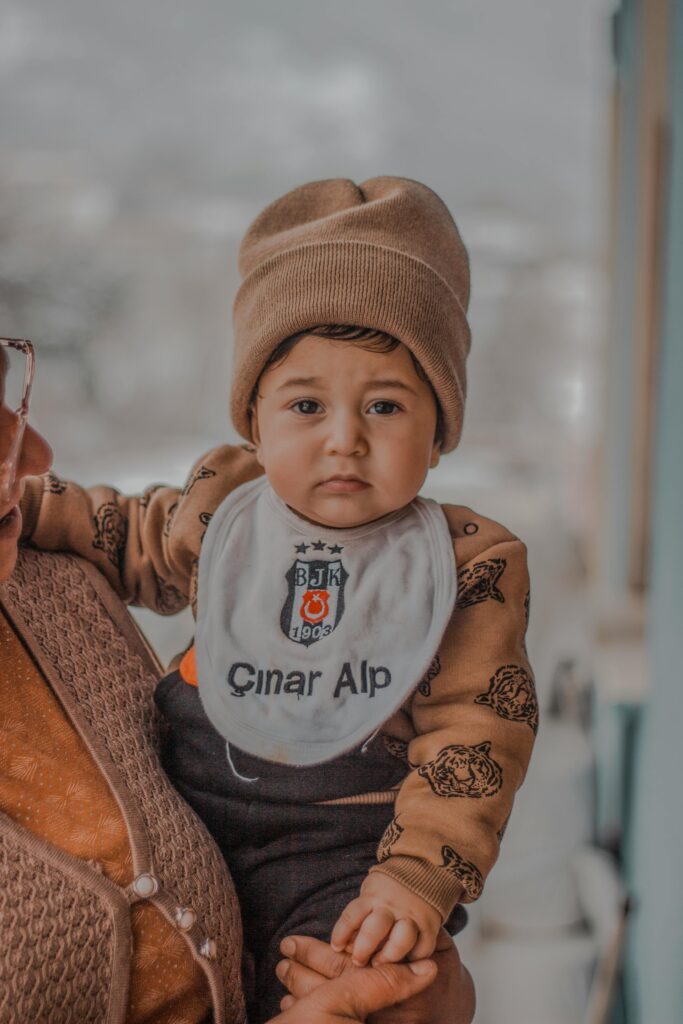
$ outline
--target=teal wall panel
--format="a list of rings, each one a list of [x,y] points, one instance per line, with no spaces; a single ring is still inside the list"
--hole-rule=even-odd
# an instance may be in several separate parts
[[[629,497],[632,490],[633,413],[635,358],[634,304],[637,291],[638,257],[639,150],[640,142],[639,92],[641,83],[640,46],[642,8],[637,0],[624,0],[614,16],[614,39],[620,119],[616,158],[617,164],[613,283],[613,324],[607,371],[608,406],[605,427],[605,449],[603,489],[604,505],[600,571],[603,582],[610,588],[621,590],[627,587],[629,575],[629,539],[631,531],[631,513]]]
[[[642,741],[637,754],[635,806],[629,846],[629,876],[636,902],[628,961],[630,1024],[681,1024],[683,1020],[683,661],[682,657],[683,633],[683,0],[671,0],[671,148],[663,304],[663,326],[658,377],[656,439],[648,632],[652,688],[642,725]]]

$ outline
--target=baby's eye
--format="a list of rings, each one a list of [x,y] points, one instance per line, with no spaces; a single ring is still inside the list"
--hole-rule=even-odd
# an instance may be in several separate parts
[[[319,403],[313,400],[304,399],[306,400],[300,400],[293,404],[292,408],[304,414],[310,415],[319,409]]]
[[[381,400],[373,403],[370,407],[370,409],[377,409],[377,407],[382,407],[378,410],[380,415],[387,415],[398,409],[399,407],[395,402]]]

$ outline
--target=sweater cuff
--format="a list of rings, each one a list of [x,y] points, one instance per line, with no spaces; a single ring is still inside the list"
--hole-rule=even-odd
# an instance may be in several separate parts
[[[398,855],[389,857],[371,868],[369,873],[376,872],[386,874],[419,896],[437,910],[444,922],[448,919],[453,909],[464,894],[464,889],[461,883],[448,872],[427,861],[409,856]]]
[[[21,540],[25,541],[31,538],[37,525],[44,493],[44,477],[30,477],[25,482],[24,490],[20,502],[20,507],[22,518]]]

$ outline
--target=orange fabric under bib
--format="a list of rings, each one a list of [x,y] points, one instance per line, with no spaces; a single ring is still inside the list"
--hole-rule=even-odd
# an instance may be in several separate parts
[[[132,882],[132,858],[126,827],[117,802],[74,727],[7,620],[0,611],[0,809],[20,825],[69,854],[101,866],[102,872],[120,887]],[[127,1016],[128,1024],[197,1024],[206,1017],[212,1004],[203,972],[187,948],[184,939],[152,904],[141,902],[131,908],[133,947],[131,983]]]
[[[198,683],[195,648],[194,643],[184,655],[179,666],[179,671],[183,681],[190,685],[197,687]]]

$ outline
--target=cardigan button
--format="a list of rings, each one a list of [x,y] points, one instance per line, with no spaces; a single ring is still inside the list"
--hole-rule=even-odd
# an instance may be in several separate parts
[[[217,953],[217,947],[216,942],[212,939],[206,938],[199,949],[200,955],[209,960],[215,960]]]
[[[195,913],[190,907],[177,907],[175,913],[175,921],[178,928],[182,931],[188,931],[195,925],[197,918]]]
[[[136,895],[141,898],[148,898],[156,894],[159,889],[159,881],[155,876],[149,873],[143,873],[136,878],[133,883],[133,890]]]

